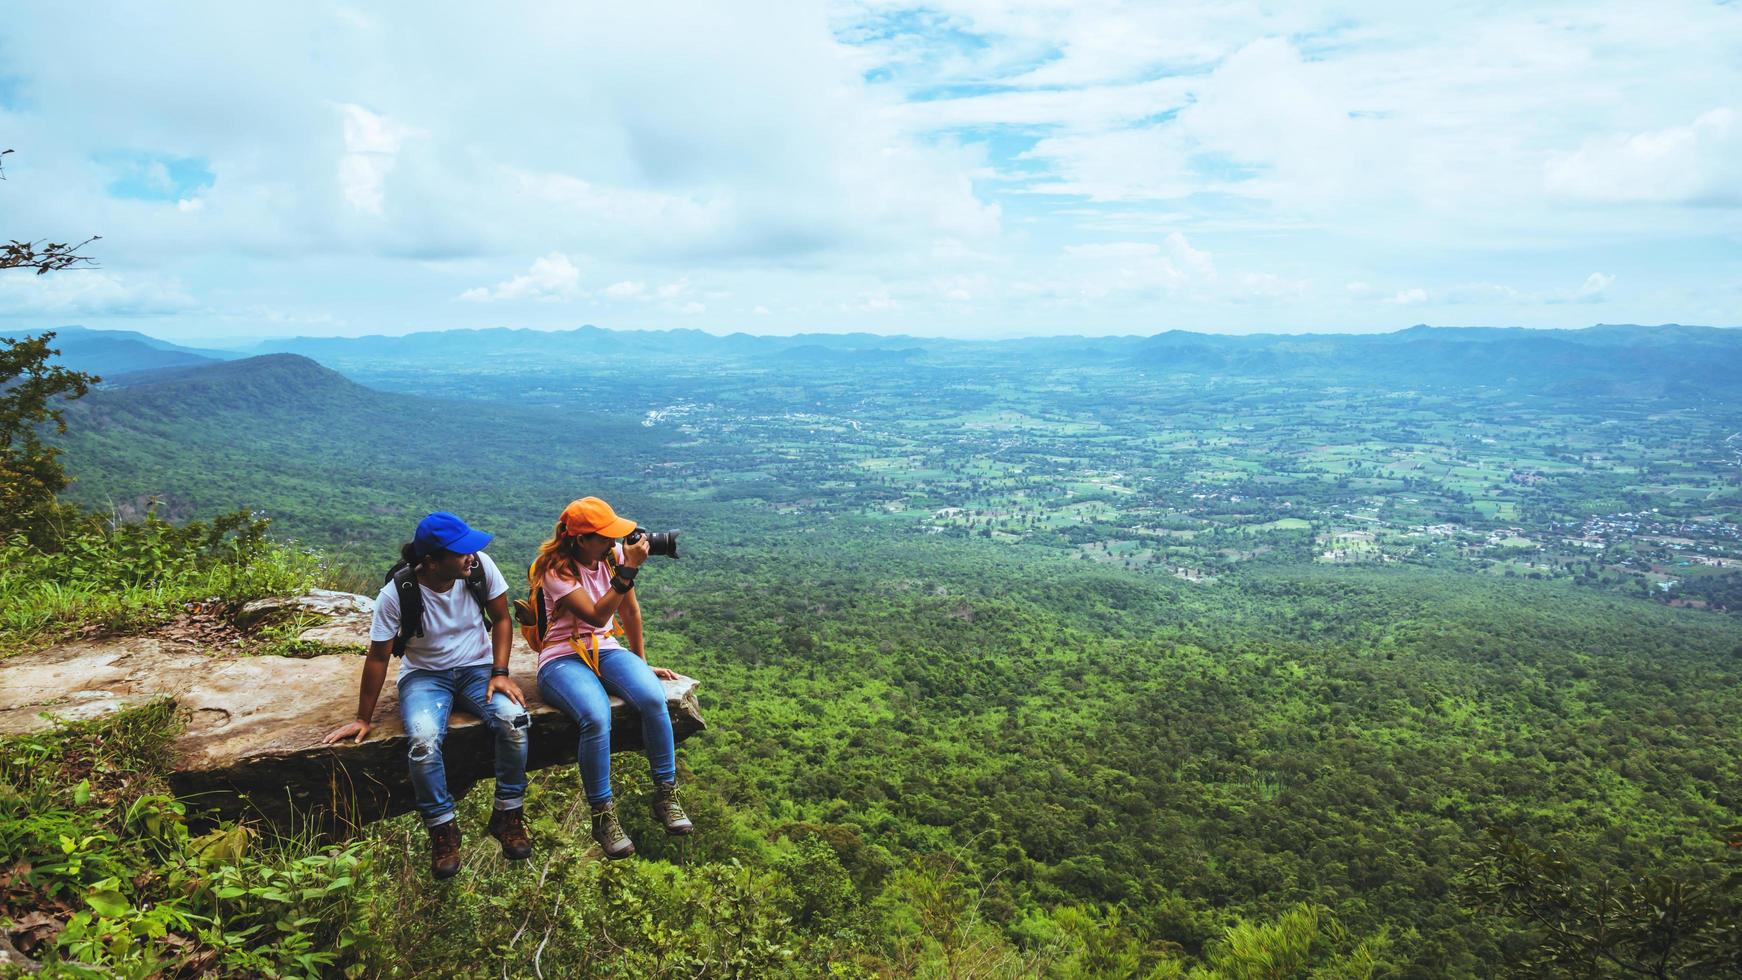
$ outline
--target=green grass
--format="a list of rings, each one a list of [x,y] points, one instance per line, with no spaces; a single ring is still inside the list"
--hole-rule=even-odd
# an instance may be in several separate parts
[[[265,538],[265,521],[244,515],[176,527],[153,517],[141,523],[112,525],[91,520],[67,533],[58,550],[44,551],[17,543],[0,548],[0,659],[83,632],[122,633],[146,629],[168,619],[193,602],[237,605],[258,597],[295,592],[314,585],[321,569],[315,557]]]
[[[169,763],[169,746],[182,724],[171,702],[163,701],[40,735],[0,739],[0,859],[8,868],[8,886],[0,896],[0,915],[28,928],[20,948],[45,965],[44,976],[153,976],[216,971],[228,975],[323,977],[367,940],[363,916],[371,897],[361,875],[368,859],[365,844],[323,845],[310,838],[264,838],[243,826],[223,825],[198,837],[188,828],[186,807],[170,795],[163,778]]]

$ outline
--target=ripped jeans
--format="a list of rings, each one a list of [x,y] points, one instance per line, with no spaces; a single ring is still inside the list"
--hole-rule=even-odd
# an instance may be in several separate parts
[[[456,707],[481,719],[494,736],[495,754],[496,809],[519,808],[527,785],[526,767],[530,718],[526,710],[498,691],[486,707],[483,703],[492,665],[486,664],[442,670],[405,670],[402,665],[398,682],[401,715],[409,741],[408,763],[418,811],[429,828],[453,819],[455,803],[447,788],[442,750],[451,711]]]

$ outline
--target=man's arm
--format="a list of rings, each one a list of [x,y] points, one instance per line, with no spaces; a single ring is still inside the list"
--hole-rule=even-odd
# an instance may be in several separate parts
[[[335,729],[323,738],[323,744],[328,744],[350,737],[357,744],[365,739],[372,726],[372,716],[389,667],[393,640],[371,641],[365,660],[361,679],[356,719]]]
[[[512,647],[513,621],[508,611],[507,594],[504,593],[488,601],[488,612],[492,625],[491,634],[494,667],[507,669],[509,662]]]
[[[524,693],[506,672],[509,668],[514,625],[508,611],[507,593],[505,592],[488,601],[487,606],[492,625],[491,634],[493,658],[492,675],[487,685],[485,698],[486,702],[496,693],[501,692],[516,704],[525,707]]]

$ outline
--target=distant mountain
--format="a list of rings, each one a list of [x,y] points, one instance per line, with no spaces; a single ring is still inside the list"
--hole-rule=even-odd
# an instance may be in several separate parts
[[[384,392],[360,385],[300,354],[276,354],[131,374],[67,406],[68,433],[58,439],[75,482],[66,495],[79,502],[135,516],[149,498],[159,498],[161,513],[176,518],[204,517],[238,508],[262,510],[278,521],[280,531],[349,547],[353,542],[401,540],[419,515],[438,508],[463,512],[488,498],[497,512],[521,512],[529,526],[540,527],[585,487],[613,490],[626,471],[622,460],[654,456],[666,434],[620,419]],[[549,433],[583,425],[591,439],[614,448],[612,453],[553,452]]]
[[[179,366],[214,363],[232,356],[224,353],[180,346],[133,331],[96,330],[78,326],[50,327],[56,335],[51,345],[61,351],[55,362],[74,370],[99,374],[106,382],[128,373]],[[33,335],[44,331],[28,331]]]
[[[767,364],[797,367],[848,366],[882,366],[903,364],[924,353],[920,348],[881,349],[866,350],[833,348],[819,344],[804,344],[773,351],[766,360]]]
[[[497,328],[416,333],[396,337],[372,336],[353,338],[296,338],[267,342],[252,349],[254,353],[285,352],[301,354],[353,375],[397,373],[413,367],[437,370],[489,370],[498,365],[522,369],[529,363],[629,368],[654,363],[675,367],[705,361],[731,366],[765,366],[796,350],[810,350],[789,360],[798,367],[821,351],[845,353],[932,349],[957,346],[964,342],[866,334],[806,334],[787,337],[770,337],[738,333],[722,336],[691,329],[652,331],[612,331],[589,325],[566,331]]]
[[[393,397],[364,387],[306,357],[292,354],[274,354],[225,362],[205,361],[197,364],[127,374],[119,378],[112,393],[99,399],[97,403],[155,407],[167,414],[204,418],[210,412],[237,411],[263,417],[319,415],[332,409],[376,408],[381,400]]]
[[[1520,328],[1447,328],[1418,326],[1384,335],[1251,335],[1232,337],[1171,332],[1144,339],[1129,361],[1151,371],[1288,378],[1411,387],[1484,386],[1592,394],[1625,389],[1636,394],[1651,391],[1697,395],[1703,390],[1742,388],[1742,330],[1672,325],[1657,327],[1600,325],[1582,330],[1536,330]]]
[[[257,351],[308,357],[366,383],[396,390],[420,390],[429,376],[498,377],[493,386],[457,394],[514,400],[523,378],[546,370],[566,374],[648,371],[692,377],[719,371],[772,371],[804,381],[807,371],[931,369],[972,374],[1003,369],[1100,368],[1354,384],[1432,388],[1478,386],[1596,395],[1607,392],[1699,394],[1705,390],[1742,388],[1742,330],[1670,324],[1661,326],[1600,325],[1580,330],[1545,330],[1514,327],[1413,327],[1385,334],[1283,334],[1221,335],[1175,330],[1144,337],[1050,337],[996,341],[953,340],[865,334],[716,335],[697,330],[617,331],[588,326],[566,331],[495,328],[347,338],[295,338],[261,344]],[[85,368],[114,372],[171,366],[151,359],[204,365],[209,354],[118,331],[78,331],[67,344],[76,367],[102,355],[119,365]]]

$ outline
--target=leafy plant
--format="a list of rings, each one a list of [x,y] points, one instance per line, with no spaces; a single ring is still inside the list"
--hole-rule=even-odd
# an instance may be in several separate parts
[[[89,516],[77,519],[49,549],[16,542],[0,548],[0,653],[7,653],[78,630],[127,631],[158,623],[192,601],[236,606],[252,598],[295,591],[311,586],[318,566],[313,555],[270,540],[267,518],[241,510],[206,522],[170,523],[149,510],[142,521],[108,521]]]
[[[1593,976],[1612,975],[1658,977],[1734,975],[1742,966],[1742,866],[1730,854],[1728,869],[1711,862],[1659,873],[1617,879],[1583,865],[1576,856],[1554,846],[1539,849],[1526,843],[1509,827],[1494,827],[1478,862],[1472,867],[1466,887],[1480,909],[1519,920],[1531,943],[1517,954],[1513,967],[1519,973],[1542,971]],[[1732,829],[1725,839],[1728,852],[1742,848],[1742,829]]]

